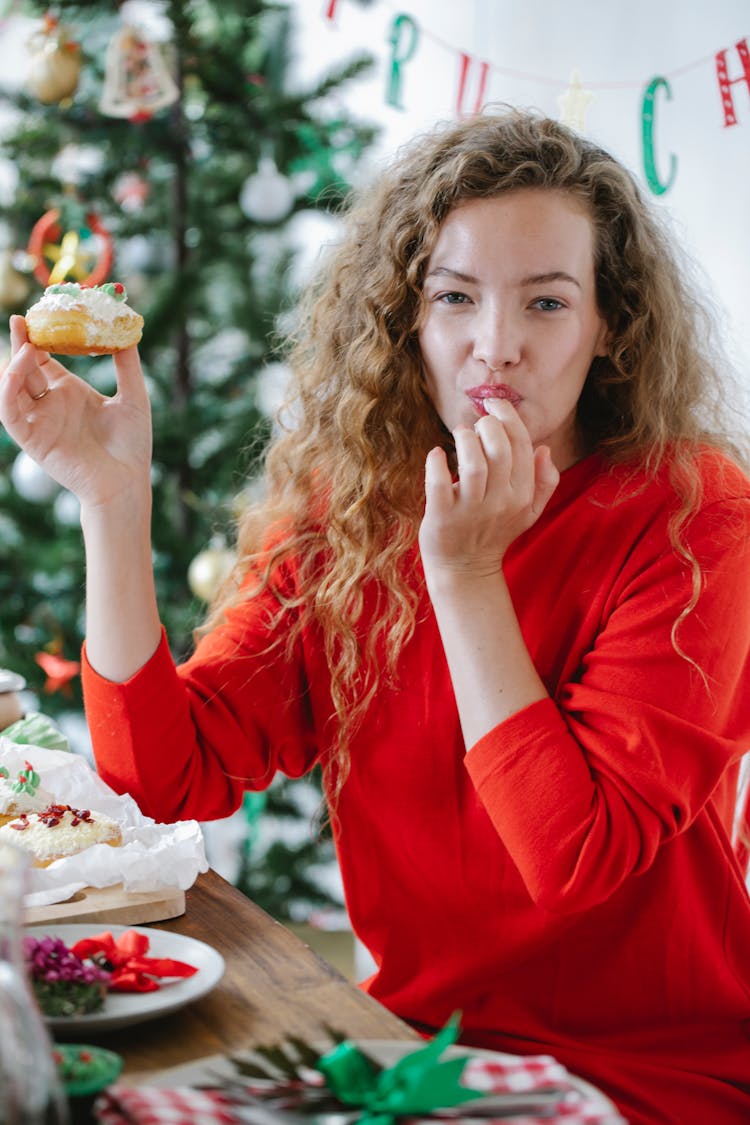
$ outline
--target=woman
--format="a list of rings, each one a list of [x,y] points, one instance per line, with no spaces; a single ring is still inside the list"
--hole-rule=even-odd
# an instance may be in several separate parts
[[[465,121],[421,140],[349,214],[346,235],[305,307],[290,361],[297,380],[292,427],[269,450],[267,499],[241,522],[237,571],[188,663],[175,670],[159,622],[151,577],[148,403],[134,352],[117,359],[118,394],[108,401],[25,342],[23,320],[13,321],[14,357],[0,384],[0,416],[16,440],[79,499],[87,552],[88,624],[84,674],[88,712],[100,773],[158,819],[224,817],[279,770],[296,777],[322,762],[352,925],[379,966],[365,988],[400,1016],[427,1032],[461,1009],[464,1041],[518,1053],[548,1052],[608,1093],[631,1123],[698,1122],[733,1125],[750,1117],[750,901],[729,842],[739,760],[750,740],[748,568],[750,487],[713,412],[723,384],[683,270],[628,174],[612,157],[554,122],[513,110]]]

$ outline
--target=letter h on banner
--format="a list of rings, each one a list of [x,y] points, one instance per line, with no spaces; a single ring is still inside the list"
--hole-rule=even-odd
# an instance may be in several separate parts
[[[738,82],[744,81],[747,85],[750,93],[750,52],[747,39],[742,39],[735,45],[743,68],[743,75],[730,80],[728,76],[727,59],[727,50],[718,51],[715,57],[717,75],[721,97],[725,127],[736,125],[737,121],[731,90],[731,86]]]

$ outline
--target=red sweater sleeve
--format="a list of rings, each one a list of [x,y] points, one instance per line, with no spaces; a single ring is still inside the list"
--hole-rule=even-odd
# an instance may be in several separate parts
[[[726,782],[728,766],[745,751],[750,728],[748,576],[750,572],[750,504],[745,498],[712,504],[691,522],[686,536],[702,570],[702,587],[698,604],[677,629],[677,643],[690,660],[675,650],[671,630],[690,593],[691,575],[683,560],[670,549],[654,549],[665,528],[655,527],[635,545],[621,577],[603,606],[601,631],[581,662],[578,676],[561,685],[554,696],[517,713],[481,739],[466,756],[466,766],[482,802],[536,902],[554,912],[580,911],[608,898],[628,876],[648,869],[661,846],[687,827]]]
[[[283,642],[270,646],[269,617],[278,607],[270,595],[245,602],[228,613],[227,621],[201,640],[189,662],[175,668],[165,634],[152,658],[129,681],[118,685],[97,676],[83,653],[82,675],[86,707],[98,772],[115,790],[130,792],[145,813],[163,822],[192,817],[205,820],[227,816],[239,806],[244,789],[264,789],[278,769],[290,776],[300,776],[314,765],[318,752],[300,639],[291,658]]]

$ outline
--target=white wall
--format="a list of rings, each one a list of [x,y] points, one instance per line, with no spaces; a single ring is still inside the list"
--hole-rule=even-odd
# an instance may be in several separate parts
[[[621,158],[645,185],[642,151],[642,104],[645,88],[656,75],[668,79],[672,100],[660,89],[656,99],[655,148],[657,175],[666,182],[672,153],[678,162],[673,187],[658,197],[649,191],[657,207],[664,209],[702,271],[725,323],[728,345],[750,390],[750,86],[744,79],[730,86],[738,124],[726,127],[716,72],[715,53],[726,49],[729,80],[743,78],[743,65],[735,44],[750,39],[750,3],[746,0],[604,0],[569,0],[564,4],[551,0],[403,0],[403,4],[382,0],[364,6],[354,0],[337,0],[335,20],[325,18],[329,0],[292,0],[297,27],[296,80],[302,83],[361,50],[374,54],[377,66],[342,99],[360,117],[380,123],[383,131],[371,161],[383,160],[415,133],[456,114],[459,51],[473,56],[472,77],[481,59],[490,63],[485,100],[535,107],[559,118],[559,101],[576,69],[591,96],[583,132]],[[396,14],[410,14],[420,30],[415,53],[402,67],[401,109],[385,103],[393,49],[388,40]],[[470,79],[465,107],[470,109],[476,89]]]

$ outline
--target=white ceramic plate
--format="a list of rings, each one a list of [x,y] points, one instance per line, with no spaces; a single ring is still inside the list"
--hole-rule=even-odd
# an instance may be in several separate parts
[[[78,1032],[112,1030],[165,1015],[178,1009],[205,995],[214,988],[224,974],[225,964],[221,955],[209,945],[186,936],[156,929],[93,922],[88,924],[42,924],[26,927],[24,932],[37,938],[48,936],[61,939],[68,947],[83,938],[108,931],[116,938],[125,931],[132,929],[149,937],[149,948],[146,956],[174,958],[194,966],[199,970],[189,978],[164,979],[158,990],[144,993],[107,993],[103,1007],[98,1012],[69,1017],[45,1017],[47,1025],[53,1030]]]

